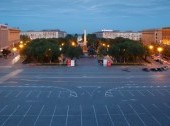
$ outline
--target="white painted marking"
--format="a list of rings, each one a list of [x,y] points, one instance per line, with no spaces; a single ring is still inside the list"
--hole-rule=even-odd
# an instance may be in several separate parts
[[[142,92],[138,90],[139,91],[137,91],[140,95],[145,96]]]
[[[139,115],[137,111],[136,111],[132,105],[129,105],[134,112],[143,124],[145,126],[147,125],[145,123]]]
[[[20,91],[17,95],[14,96],[17,97],[24,91]]]
[[[50,125],[48,126],[51,126],[54,118],[57,107],[55,106],[52,116],[50,123]]]
[[[118,91],[121,96],[124,97],[124,93],[123,95],[122,91],[118,90],[120,91]]]
[[[34,126],[35,126],[42,112],[44,108],[44,105],[43,105],[36,119],[34,123]]]
[[[82,111],[82,106],[80,104],[80,114],[81,126],[83,125],[82,113],[83,109]]]
[[[95,91],[99,89],[100,88],[102,87],[99,86],[79,86],[77,87],[85,91],[88,95],[92,97]]]
[[[62,91],[59,91],[58,96],[56,97],[60,98],[61,96]]]
[[[27,98],[31,95],[32,91],[29,91],[27,95],[26,94],[26,98]]]
[[[161,124],[156,118],[153,114],[151,114],[149,110],[142,104],[141,105],[152,118],[160,125],[158,126],[163,126]]]
[[[4,126],[9,119],[10,119],[20,106],[19,104],[14,110],[8,117],[7,119],[6,117],[6,119],[1,126]]]
[[[41,92],[40,90],[36,97],[37,98],[39,98],[41,94]]]
[[[26,112],[23,117],[19,122],[17,126],[21,126],[20,125],[24,119],[27,115],[32,106],[31,104],[30,106]]]
[[[92,105],[94,113],[96,124],[98,126],[98,121],[95,108],[93,104],[93,107]]]
[[[147,90],[146,90],[150,95],[155,96],[151,91]]]
[[[71,106],[67,106],[67,110],[66,121],[66,126],[68,126],[68,122],[69,112],[69,107]]]
[[[164,107],[165,105],[169,110],[170,108],[170,106],[166,103],[164,103]]]
[[[135,95],[130,91],[128,91],[129,94],[134,97]]]
[[[130,125],[123,112],[120,106],[118,104],[117,106],[119,109],[125,120],[128,126],[130,126]]]
[[[21,69],[17,69],[19,70],[16,70],[6,75],[1,77],[0,80],[0,84],[1,84],[8,80],[14,76],[15,76],[22,72],[24,70]]]
[[[52,93],[52,91],[49,91],[48,95],[47,96],[48,99],[51,95]]]
[[[151,105],[153,106],[160,112],[170,121],[170,116],[169,116],[162,111],[157,105],[153,104]]]
[[[164,94],[158,90],[156,90],[161,96],[165,96],[165,94]]]
[[[106,110],[109,117],[112,124],[112,126],[114,126],[114,123],[111,117],[111,115],[108,109],[107,105],[105,105]]]
[[[0,114],[4,109],[6,109],[7,106],[8,108],[8,105],[6,105],[0,110]]]
[[[9,93],[4,96],[6,98],[14,92],[12,91],[9,92]]]

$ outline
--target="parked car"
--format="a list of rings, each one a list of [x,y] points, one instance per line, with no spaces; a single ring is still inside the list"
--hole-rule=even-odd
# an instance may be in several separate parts
[[[142,68],[143,71],[148,72],[150,71],[149,68]]]

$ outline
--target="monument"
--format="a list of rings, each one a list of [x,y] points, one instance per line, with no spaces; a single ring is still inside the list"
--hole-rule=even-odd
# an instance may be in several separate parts
[[[84,30],[84,34],[83,47],[82,46],[83,52],[86,56],[88,51],[87,44],[87,39],[86,30]]]

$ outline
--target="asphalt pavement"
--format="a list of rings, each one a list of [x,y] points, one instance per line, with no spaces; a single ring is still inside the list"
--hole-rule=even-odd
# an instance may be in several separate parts
[[[0,125],[3,126],[169,126],[170,122],[170,77],[169,79],[170,71],[156,72],[145,72],[141,70],[142,66],[129,66],[128,71],[124,71],[125,66],[119,66],[105,67],[98,65],[97,60],[93,58],[85,58],[77,60],[78,65],[76,67],[56,66],[37,66],[21,65],[13,66],[8,68],[4,67],[0,67]]]

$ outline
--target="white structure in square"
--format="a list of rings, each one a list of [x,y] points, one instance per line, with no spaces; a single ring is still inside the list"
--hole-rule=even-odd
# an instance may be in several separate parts
[[[44,38],[65,38],[67,34],[66,33],[66,32],[58,30],[45,30],[41,31],[30,31],[22,32],[21,35],[24,35],[29,36],[33,41],[33,39]]]
[[[128,31],[124,32],[109,30],[103,30],[95,33],[98,38],[105,38],[114,39],[118,37],[127,38],[132,40],[139,41],[141,38],[141,33],[140,32],[136,32]]]

